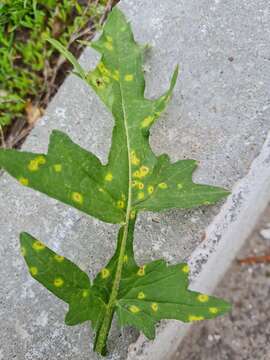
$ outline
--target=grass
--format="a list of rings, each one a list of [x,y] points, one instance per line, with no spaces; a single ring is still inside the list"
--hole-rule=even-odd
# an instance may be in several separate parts
[[[5,0],[0,5],[0,145],[10,147],[17,146],[24,136],[42,114],[44,109],[62,81],[69,69],[64,60],[47,40],[47,38],[55,38],[72,51],[77,57],[80,53],[83,45],[76,40],[90,40],[102,22],[109,0],[95,0],[85,1],[63,0]]]

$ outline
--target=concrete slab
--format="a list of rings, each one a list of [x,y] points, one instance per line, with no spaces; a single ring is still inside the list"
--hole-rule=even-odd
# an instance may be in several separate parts
[[[269,98],[270,72],[270,56],[268,44],[270,28],[268,4],[266,0],[236,3],[205,0],[198,2],[168,0],[164,3],[157,0],[125,0],[121,5],[131,20],[138,41],[154,45],[146,60],[147,93],[150,97],[159,95],[167,86],[174,64],[179,63],[182,71],[172,102],[167,112],[155,126],[150,140],[157,153],[167,152],[173,160],[181,158],[193,158],[201,161],[201,165],[193,180],[230,187],[242,179],[246,185],[245,192],[239,193],[239,187],[220,213],[220,206],[189,211],[172,211],[158,215],[147,213],[140,216],[135,237],[135,250],[138,261],[142,262],[162,257],[173,263],[191,257],[195,261],[194,274],[199,274],[200,283],[194,281],[193,288],[204,287],[209,288],[209,271],[220,276],[211,277],[211,285],[215,284],[226,267],[236,247],[224,247],[225,240],[229,239],[238,244],[239,227],[248,216],[247,231],[269,195],[268,182],[268,144],[253,173],[247,176],[248,170],[254,159],[260,152],[270,125],[270,102]],[[90,332],[88,324],[72,328],[66,327],[62,321],[67,307],[30,278],[18,251],[18,234],[23,230],[31,233],[59,252],[64,254],[93,275],[104,265],[113,252],[117,227],[99,222],[42,195],[18,185],[5,174],[0,180],[0,258],[0,273],[2,288],[0,295],[0,330],[3,335],[0,340],[0,359],[38,360],[55,359],[85,360],[98,358],[92,351]],[[46,151],[50,131],[55,128],[65,131],[82,146],[94,152],[105,162],[109,147],[112,127],[112,118],[91,90],[75,77],[69,76],[50,105],[46,114],[27,140],[23,148],[33,151]],[[135,350],[133,346],[127,356],[127,345],[137,340],[138,334],[130,329],[119,332],[115,326],[110,342],[111,359],[142,358],[164,359],[169,353],[170,340],[177,342],[180,336],[172,337],[174,331],[182,333],[174,322],[163,322],[156,342],[147,344],[141,336]],[[99,57],[91,50],[85,50],[81,60],[86,69],[93,67]],[[216,221],[209,228],[204,256],[201,260],[202,248],[198,248],[206,229],[217,215]],[[224,257],[224,263],[216,271],[217,254]],[[257,203],[258,187],[263,184],[262,200]]]
[[[234,305],[230,316],[216,318],[212,321],[198,323],[191,327],[190,331],[181,344],[176,354],[169,360],[223,360],[227,359],[240,360],[268,360],[270,352],[270,342],[268,341],[270,334],[270,324],[269,320],[270,308],[269,296],[270,294],[269,281],[270,269],[270,263],[250,264],[241,265],[235,260],[233,264],[220,283],[215,291],[215,295],[221,297],[226,296]],[[270,239],[262,236],[261,234],[269,230],[270,208],[269,204],[248,240],[237,255],[237,259],[244,259],[254,255],[260,256],[269,253],[270,243]]]

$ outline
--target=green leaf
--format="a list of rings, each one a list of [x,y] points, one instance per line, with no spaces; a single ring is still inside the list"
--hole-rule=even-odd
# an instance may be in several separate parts
[[[90,282],[88,275],[77,266],[64,257],[52,251],[42,243],[27,233],[22,233],[20,238],[21,246],[21,252],[24,257],[29,269],[31,276],[59,298],[69,304],[69,311],[66,317],[66,323],[69,325],[75,325],[90,319],[94,329],[98,326],[101,316],[104,311],[105,305],[101,299],[95,295],[95,292]]]
[[[134,222],[132,222],[129,230],[124,258],[120,284],[112,311],[117,313],[120,326],[131,325],[142,331],[149,339],[153,339],[155,335],[155,324],[162,319],[176,319],[186,322],[200,321],[206,319],[210,319],[222,315],[230,310],[230,304],[223,300],[193,291],[188,290],[188,282],[189,268],[186,263],[168,266],[162,259],[140,266],[135,263],[132,244],[133,240]],[[97,333],[95,346],[97,350],[99,339],[102,335],[102,330],[114,285],[121,248],[124,227],[119,231],[118,244],[115,254],[106,267],[101,270],[92,285],[87,275],[69,260],[55,253],[30,235],[25,233],[21,233],[21,251],[27,263],[31,275],[56,296],[69,304],[69,310],[65,320],[67,325],[75,325],[91,320],[93,329]],[[106,349],[100,347],[99,351],[105,356]]]
[[[86,77],[88,82],[112,113],[115,119],[115,124],[108,164],[104,168],[94,155],[85,151],[74,144],[64,135],[57,132],[53,133],[50,144],[47,157],[43,155],[47,162],[38,167],[38,171],[29,171],[29,165],[35,161],[35,155],[10,151],[0,152],[0,165],[12,175],[24,182],[28,181],[30,187],[45,193],[104,221],[115,223],[124,222],[124,212],[144,210],[159,211],[172,208],[189,208],[202,205],[209,205],[228,195],[228,191],[218,187],[195,184],[192,180],[192,174],[196,166],[196,162],[192,160],[183,160],[172,164],[167,155],[156,156],[151,149],[149,143],[149,129],[167,106],[177,79],[178,71],[178,66],[173,75],[169,89],[158,100],[149,100],[144,97],[145,85],[144,74],[142,68],[143,48],[135,43],[130,26],[126,21],[123,15],[118,9],[114,9],[109,17],[100,39],[91,45],[102,54],[101,60],[95,70],[89,72]],[[50,39],[51,43],[68,58],[74,66],[76,71],[84,79],[83,71],[73,56],[57,41]],[[56,174],[53,169],[56,164],[62,165],[63,171]],[[72,194],[77,194],[77,200],[72,198]]]
[[[188,290],[188,268],[186,264],[168,266],[162,259],[139,268],[134,259],[133,246],[133,237],[137,213],[144,210],[158,211],[174,208],[188,208],[212,204],[228,195],[228,191],[218,187],[199,184],[192,182],[192,175],[196,167],[196,160],[184,160],[172,163],[167,155],[155,156],[149,144],[149,132],[151,127],[165,109],[172,95],[178,75],[178,66],[174,72],[169,88],[160,98],[153,100],[144,98],[145,84],[143,69],[143,58],[144,48],[136,43],[129,24],[119,9],[115,8],[110,14],[99,40],[91,44],[101,55],[101,60],[95,69],[85,74],[71,54],[55,41],[51,41],[72,63],[76,71],[94,90],[113,115],[115,122],[112,137],[112,143],[107,164],[103,166],[95,155],[84,150],[74,143],[65,135],[57,130],[52,133],[47,154],[35,154],[10,150],[0,150],[0,165],[24,185],[31,187],[104,221],[121,224],[115,253],[105,268],[102,269],[91,284],[86,274],[68,260],[58,264],[55,260],[55,253],[42,245],[35,245],[35,240],[26,234],[22,235],[26,261],[34,277],[52,292],[69,304],[69,311],[66,317],[67,324],[74,325],[90,319],[96,333],[95,350],[103,355],[106,355],[106,343],[115,311],[121,325],[132,325],[143,331],[147,337],[154,338],[154,325],[161,319],[176,319],[186,322],[211,318],[224,313],[230,309],[229,304],[222,300]],[[63,280],[55,283],[56,278]],[[89,292],[91,296],[83,298]]]
[[[158,260],[142,266],[137,271],[122,279],[117,302],[117,313],[120,325],[131,325],[142,331],[149,339],[153,339],[155,335],[155,324],[162,319],[175,319],[187,322],[200,321],[206,319],[210,319],[223,314],[229,311],[231,307],[227,302],[204,294],[188,290],[188,274],[189,270],[188,265],[184,263],[176,265],[169,266],[162,260]]]
[[[135,210],[145,210],[158,211],[171,208],[188,208],[203,205],[209,205],[228,195],[228,191],[217,187],[197,185],[192,182],[192,174],[196,166],[196,162],[192,160],[183,160],[172,165],[167,155],[156,157],[149,146],[149,129],[162,113],[171,97],[178,75],[178,66],[174,72],[169,90],[157,100],[149,100],[144,97],[145,87],[144,73],[142,69],[143,53],[143,48],[135,43],[130,26],[126,21],[123,15],[119,10],[115,9],[109,18],[100,39],[91,45],[102,54],[101,60],[94,71],[88,73],[87,80],[105,104],[112,112],[115,119],[115,126],[108,167],[112,174],[117,174],[126,167],[126,177],[123,176],[123,189],[128,181],[131,188],[130,205]]]
[[[85,73],[83,69],[77,60],[72,53],[67,50],[60,42],[54,39],[50,38],[48,38],[47,41],[52,45],[60,52],[65,56],[68,61],[72,64],[75,70],[76,75],[78,75],[81,79],[85,80]]]
[[[96,156],[84,150],[72,142],[68,136],[59,131],[53,131],[50,140],[48,154],[36,154],[24,152],[20,152],[10,149],[0,151],[0,165],[13,176],[23,185],[31,187],[78,209],[86,213],[97,217],[104,221],[118,223],[124,220],[125,213],[118,203],[121,198],[122,194],[119,190],[113,193],[107,185],[106,176],[106,167],[104,167]]]

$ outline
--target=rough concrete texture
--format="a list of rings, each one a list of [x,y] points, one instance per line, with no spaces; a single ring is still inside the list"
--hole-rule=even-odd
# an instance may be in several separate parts
[[[232,194],[228,199],[212,222],[205,231],[204,240],[196,248],[189,257],[188,261],[191,269],[191,278],[190,288],[205,293],[212,293],[240,249],[255,226],[260,215],[265,209],[270,198],[270,132],[258,157],[253,161],[250,169],[247,175],[235,184]],[[190,328],[190,324],[185,324],[175,321],[171,321],[167,322],[163,321],[158,328],[157,335],[154,341],[148,343],[142,335],[141,335],[135,344],[130,347],[128,358],[130,360],[158,360],[169,359],[184,338]]]
[[[270,352],[270,323],[269,319],[270,309],[270,304],[269,300],[270,292],[269,282],[270,272],[270,263],[252,264],[240,265],[236,260],[220,284],[214,294],[221,297],[226,297],[234,304],[232,312],[229,316],[218,318],[212,321],[208,321],[192,327],[190,332],[184,340],[175,355],[171,357],[171,360],[259,360],[268,360]],[[250,238],[238,255],[238,259],[245,259],[254,256],[269,254],[270,244],[270,240],[262,238],[259,233],[260,229],[270,229],[270,209],[269,205],[267,209]]]
[[[174,161],[181,158],[193,158],[201,161],[201,166],[194,177],[196,181],[231,187],[246,174],[251,163],[260,150],[270,124],[269,76],[270,70],[270,53],[268,43],[270,28],[268,2],[260,0],[255,2],[208,1],[192,2],[188,1],[126,0],[120,5],[132,22],[136,38],[142,42],[152,44],[152,49],[146,59],[147,94],[151,97],[160,95],[167,86],[169,78],[176,63],[180,63],[181,75],[171,105],[153,130],[151,141],[156,153],[167,152]],[[0,179],[0,244],[1,307],[0,312],[0,330],[3,335],[0,340],[0,359],[38,360],[55,359],[75,360],[98,359],[91,350],[92,340],[88,324],[72,328],[66,327],[62,322],[67,307],[30,278],[18,250],[18,236],[20,231],[27,231],[44,241],[51,247],[74,261],[92,276],[104,265],[114,251],[117,227],[102,223],[53,200],[18,185],[6,175]],[[49,134],[54,127],[65,131],[82,146],[94,152],[105,161],[109,149],[112,126],[112,118],[94,94],[77,78],[70,75],[50,105],[46,114],[26,142],[24,149],[35,151],[46,151]],[[173,263],[189,257],[201,241],[205,229],[219,210],[218,206],[192,211],[172,211],[161,214],[142,214],[136,227],[135,250],[139,262],[162,257]],[[127,344],[135,340],[137,333],[125,329],[121,334],[116,328],[109,344],[112,359],[125,359]],[[92,50],[86,50],[82,57],[82,64],[87,68],[93,67],[98,58]]]

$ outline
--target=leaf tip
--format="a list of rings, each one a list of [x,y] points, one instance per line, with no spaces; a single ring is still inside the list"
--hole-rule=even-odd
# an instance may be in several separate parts
[[[26,232],[21,232],[19,238],[20,236],[20,241],[21,245],[26,244],[24,243],[30,239],[33,239],[31,235]]]
[[[220,193],[222,197],[227,197],[227,196],[231,195],[231,191],[227,189],[223,188],[221,188],[221,192]]]

